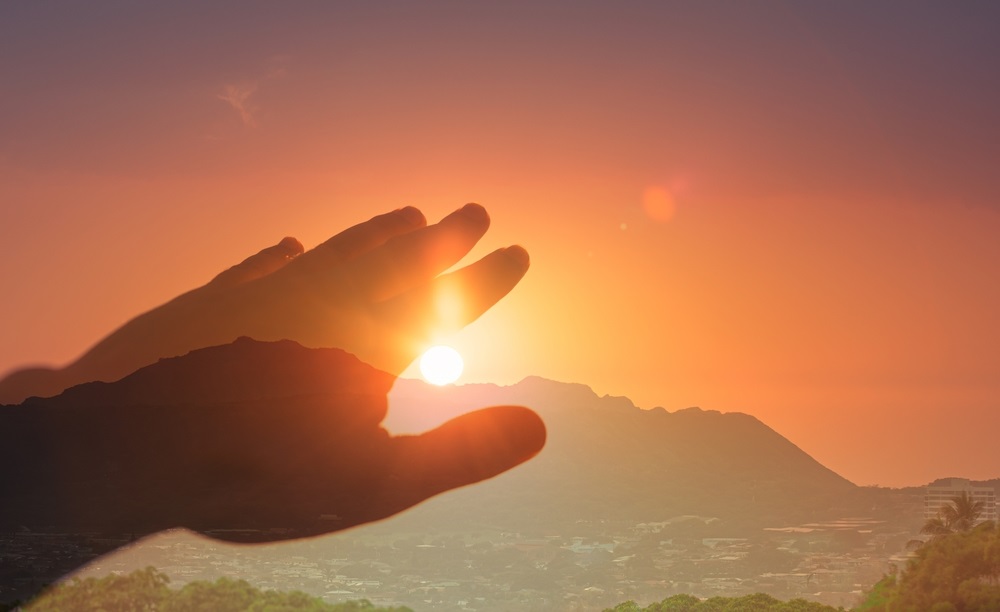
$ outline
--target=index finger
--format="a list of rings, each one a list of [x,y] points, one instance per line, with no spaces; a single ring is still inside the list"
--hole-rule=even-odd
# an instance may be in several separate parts
[[[351,272],[358,293],[364,299],[375,302],[391,298],[428,281],[456,263],[469,252],[485,233],[490,223],[489,215],[483,207],[477,204],[468,204],[462,208],[448,215],[437,224],[397,236],[356,259],[356,266]]]
[[[304,261],[308,265],[337,265],[351,260],[381,246],[393,238],[426,226],[426,220],[422,212],[414,207],[408,206],[374,217],[367,221],[351,227],[337,234],[299,257],[299,266]]]

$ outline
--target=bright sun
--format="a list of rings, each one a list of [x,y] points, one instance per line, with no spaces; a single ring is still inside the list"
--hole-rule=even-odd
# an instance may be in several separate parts
[[[426,351],[421,358],[419,366],[422,374],[427,381],[436,385],[445,385],[455,381],[462,373],[464,364],[461,355],[453,348],[446,346],[434,346]]]

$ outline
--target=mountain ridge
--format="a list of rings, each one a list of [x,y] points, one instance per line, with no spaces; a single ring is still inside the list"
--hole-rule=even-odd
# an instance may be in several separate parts
[[[574,513],[581,519],[661,520],[673,515],[696,514],[732,519],[764,526],[795,520],[814,520],[817,512],[829,518],[840,511],[846,498],[857,497],[859,488],[821,464],[758,419],[745,413],[687,408],[670,412],[663,408],[641,409],[624,396],[598,396],[589,386],[579,383],[563,383],[533,376],[508,386],[479,383],[441,389],[413,379],[399,379],[390,395],[388,425],[392,431],[417,432],[463,411],[495,404],[516,404],[530,407],[541,415],[550,433],[547,446],[538,457],[495,481],[477,485],[478,493],[460,493],[465,498],[484,497],[481,512],[494,512],[500,503],[513,515],[522,507],[535,507],[534,518],[541,520],[548,511],[552,519]],[[781,506],[799,506],[802,511],[784,511]],[[629,504],[615,504],[611,499],[629,499]]]
[[[382,422],[391,376],[381,373],[376,383],[359,390],[343,371],[354,356],[330,349],[308,349],[289,341],[266,343],[244,338],[226,346],[203,349],[152,364],[115,383],[92,383],[75,387],[52,399],[26,401],[25,406],[119,405],[124,409],[148,404],[247,407],[247,416],[278,399],[357,391],[355,406],[330,422],[345,425],[357,418],[372,424],[380,422],[393,433],[419,432],[470,410],[493,405],[523,405],[534,409],[546,423],[549,441],[537,457],[499,477],[446,494],[433,501],[437,524],[458,526],[470,517],[498,525],[557,525],[569,520],[649,522],[684,515],[714,517],[746,526],[761,527],[853,515],[863,510],[864,502],[857,486],[837,475],[755,417],[744,413],[688,408],[670,412],[662,408],[640,409],[627,396],[599,396],[586,384],[557,382],[532,375],[509,387],[489,384],[436,387],[410,379],[398,379],[388,395],[388,418]]]

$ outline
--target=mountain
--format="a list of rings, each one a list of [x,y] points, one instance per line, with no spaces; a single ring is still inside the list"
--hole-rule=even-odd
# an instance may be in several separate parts
[[[856,583],[876,580],[859,570],[830,573],[826,558],[814,563],[806,557],[816,552],[841,556],[877,539],[886,557],[912,537],[892,525],[873,537],[871,523],[912,515],[915,531],[920,519],[919,498],[886,490],[855,487],[752,416],[694,408],[641,410],[625,397],[598,396],[589,387],[531,377],[509,387],[487,384],[435,387],[414,380],[394,380],[341,351],[308,349],[291,342],[265,343],[245,339],[152,364],[117,382],[81,385],[50,399],[33,398],[18,406],[0,407],[0,428],[15,433],[0,449],[0,460],[13,468],[1,473],[0,547],[9,547],[6,562],[0,563],[0,598],[37,589],[35,579],[53,579],[114,545],[114,540],[28,538],[51,523],[51,491],[37,491],[29,457],[63,457],[55,463],[72,471],[72,516],[102,518],[106,509],[133,502],[121,515],[151,520],[162,505],[175,517],[198,505],[235,499],[243,510],[266,508],[253,525],[287,525],[290,517],[310,526],[317,512],[297,500],[299,492],[332,481],[332,491],[365,507],[372,501],[350,488],[349,477],[384,459],[387,437],[372,425],[381,421],[394,434],[421,432],[465,412],[492,405],[524,405],[536,411],[546,424],[548,442],[538,456],[492,479],[443,493],[391,518],[326,537],[300,540],[279,546],[233,547],[174,531],[128,548],[94,565],[94,572],[126,571],[153,565],[182,580],[218,578],[219,572],[266,587],[448,610],[483,609],[602,609],[628,599],[653,601],[677,592],[733,595],[766,590],[788,598],[814,592],[817,583],[776,584],[774,576],[835,576],[823,587],[849,599]],[[287,486],[267,498],[273,505],[240,502],[267,471],[280,473]],[[296,457],[303,441],[318,442],[340,458],[331,465],[301,464]],[[854,526],[767,532],[764,527],[794,527],[848,517],[875,517]],[[198,452],[229,460],[239,455],[253,463],[206,474]],[[158,494],[149,501],[107,490],[108,473],[131,490],[150,489]],[[24,574],[24,559],[48,568],[48,573]],[[711,543],[727,537],[743,541],[716,551]],[[857,568],[874,554],[870,546],[857,553]],[[729,577],[733,591],[718,591],[720,577]],[[198,496],[189,485],[209,483]],[[339,525],[331,522],[319,526],[320,533]],[[407,483],[391,479],[393,492]]]
[[[419,431],[461,412],[485,406],[511,404],[529,406],[543,418],[549,433],[545,449],[536,458],[500,477],[454,493],[425,513],[441,524],[474,520],[493,525],[533,524],[545,529],[571,520],[662,521],[685,514],[719,518],[741,528],[770,526],[834,518],[866,511],[867,497],[861,489],[822,465],[752,415],[691,408],[670,412],[662,408],[642,410],[625,397],[598,396],[587,386],[530,377],[510,387],[482,384],[437,388],[416,380],[399,380],[391,394],[387,425],[394,431]]]
[[[445,494],[408,518],[454,529],[476,524],[507,529],[544,531],[571,521],[658,522],[685,515],[718,518],[734,526],[755,528],[834,518],[864,512],[864,498],[857,487],[818,463],[796,446],[752,416],[691,408],[670,412],[663,409],[641,410],[625,397],[598,397],[589,387],[530,377],[511,387],[482,384],[439,388],[411,380],[398,380],[390,395],[388,427],[394,431],[419,431],[463,412],[490,405],[524,405],[536,410],[546,423],[549,441],[538,456],[499,478]],[[333,436],[382,419],[390,376],[367,368],[342,351],[304,348],[292,342],[263,343],[244,338],[226,346],[199,350],[182,357],[162,360],[114,383],[92,383],[75,387],[52,399],[30,399],[20,408],[62,415],[57,422],[72,422],[56,447],[70,454],[74,446],[105,438],[117,457],[133,441],[120,422],[140,407],[151,417],[139,419],[139,427],[155,427],[166,440],[186,440],[205,429],[204,418],[224,409],[225,418],[212,417],[233,434],[218,438],[244,447],[254,437],[269,439],[271,431],[287,429],[280,420],[300,422],[295,436]],[[134,479],[142,478],[141,464],[124,466]],[[282,397],[285,412],[264,409]],[[337,406],[336,419],[322,412],[326,405]],[[157,478],[180,480],[164,468]],[[101,420],[90,419],[96,407],[104,407]],[[337,395],[338,401],[312,400]],[[281,448],[294,448],[293,437]],[[142,439],[155,440],[157,436],[148,432]],[[127,452],[150,454],[147,448]]]

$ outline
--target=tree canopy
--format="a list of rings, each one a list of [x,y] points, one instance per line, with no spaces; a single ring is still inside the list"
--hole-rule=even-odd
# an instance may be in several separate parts
[[[937,516],[928,519],[922,528],[921,533],[934,538],[958,532],[970,531],[977,523],[982,515],[985,508],[984,502],[980,500],[975,500],[969,492],[963,490],[960,495],[953,498],[939,509]]]
[[[943,535],[934,538],[916,551],[916,555],[899,575],[887,576],[870,591],[866,600],[858,609],[867,612],[907,612],[911,611],[952,612],[968,612],[986,610],[1000,610],[1000,529],[992,522],[986,522],[968,531]]]
[[[801,599],[782,601],[763,593],[757,593],[738,597],[713,597],[705,600],[686,594],[675,595],[643,607],[633,601],[622,602],[613,608],[605,609],[604,612],[842,612],[843,609]]]
[[[368,612],[413,612],[407,607],[376,607],[366,599],[333,604],[299,591],[283,592],[257,589],[246,582],[223,577],[213,582],[197,581],[189,583],[178,589],[169,588],[170,577],[151,567],[124,575],[110,575],[100,578],[74,579],[51,588],[23,608],[31,612],[60,612],[113,610],[117,612]]]

